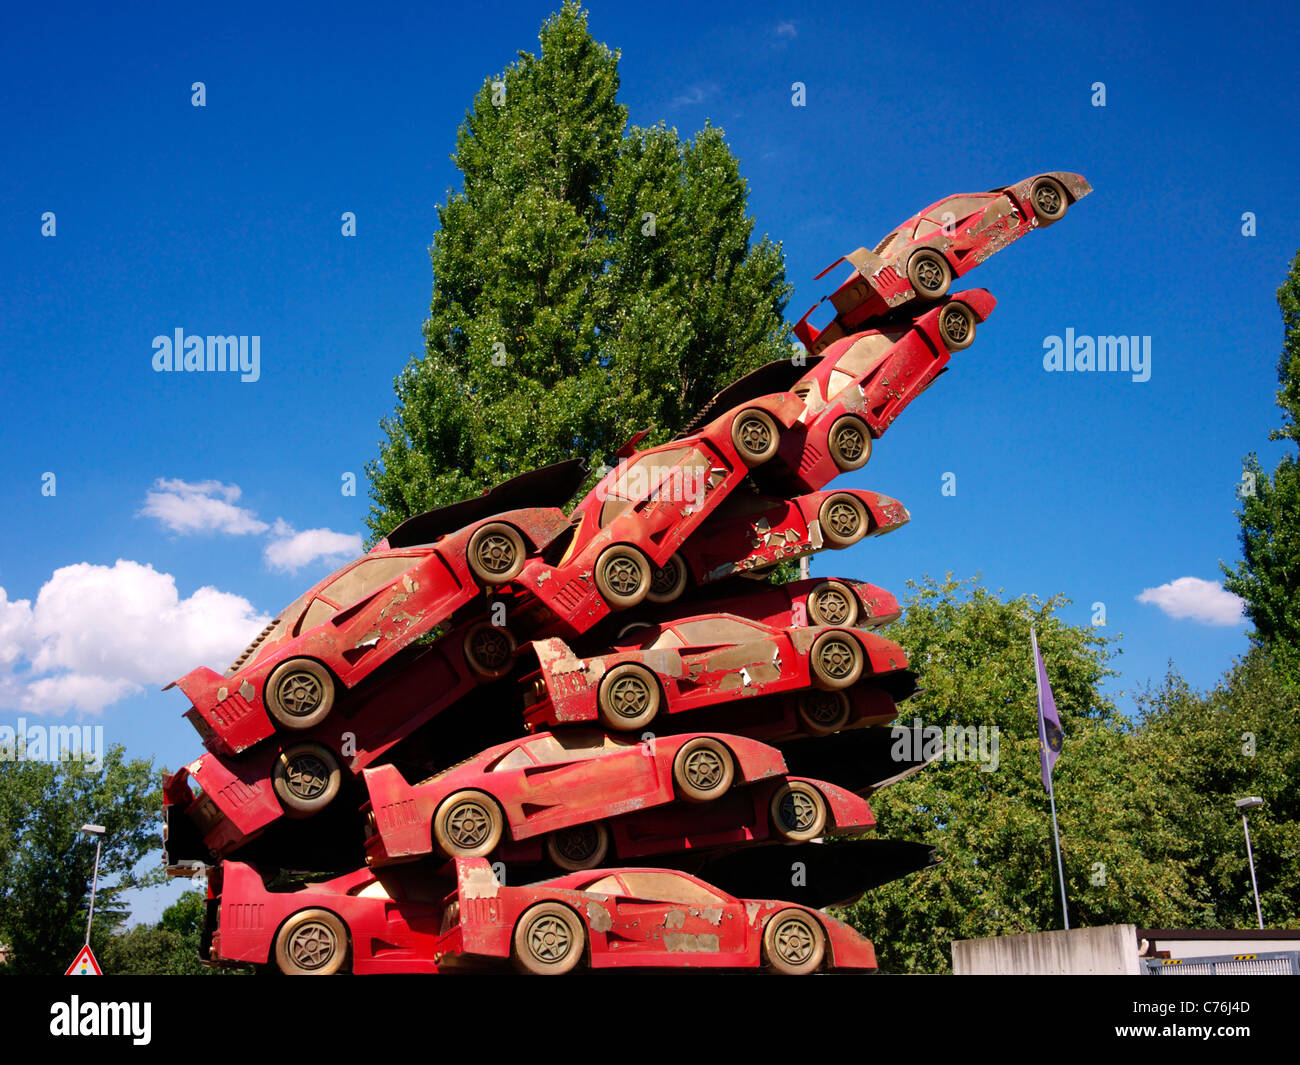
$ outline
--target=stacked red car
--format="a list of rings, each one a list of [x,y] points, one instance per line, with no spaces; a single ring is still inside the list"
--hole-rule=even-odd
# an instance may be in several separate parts
[[[950,293],[951,282],[1030,230],[1052,224],[1091,189],[1081,176],[1055,171],[986,193],[951,196],[918,213],[876,245],[844,257],[853,271],[830,296],[835,317],[820,331],[805,317],[794,328],[808,355],[762,367],[726,387],[673,439],[642,448],[649,431],[636,434],[594,478],[578,459],[525,473],[477,497],[408,518],[363,556],[323,579],[277,616],[223,675],[202,667],[177,680],[205,753],[164,780],[167,868],[176,876],[209,871],[204,961],[298,974],[447,972],[512,964],[526,974],[562,974],[578,968],[765,968],[786,974],[876,970],[873,945],[824,911],[876,884],[869,795],[925,765],[899,762],[889,742],[899,703],[917,690],[905,651],[881,631],[901,614],[895,596],[848,577],[770,581],[780,566],[896,531],[911,519],[902,502],[862,487],[827,487],[867,465],[875,440],[973,341],[996,302],[983,288]],[[822,887],[786,903],[770,899],[762,871],[796,855],[826,871]],[[278,871],[318,870],[306,883]]]

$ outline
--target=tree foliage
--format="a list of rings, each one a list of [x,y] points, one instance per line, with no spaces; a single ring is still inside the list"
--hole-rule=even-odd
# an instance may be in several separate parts
[[[10,947],[9,972],[61,974],[74,958],[84,938],[95,853],[95,840],[77,830],[89,822],[104,826],[91,946],[95,946],[126,917],[119,898],[124,890],[144,885],[154,879],[135,870],[142,860],[159,845],[161,792],[152,761],[128,760],[121,745],[108,749],[99,770],[71,758],[57,763],[26,761],[0,762],[0,940]]]
[[[591,38],[582,9],[570,1],[541,27],[539,55],[522,52],[503,75],[485,80],[459,130],[453,159],[464,180],[440,208],[431,250],[434,281],[423,354],[413,358],[396,381],[397,409],[384,423],[380,457],[367,465],[372,503],[367,521],[374,541],[410,514],[467,497],[522,471],[573,456],[600,464],[639,429],[654,425],[649,444],[668,439],[719,389],[746,371],[790,352],[783,312],[789,292],[781,247],[765,237],[755,242],[744,180],[720,130],[708,125],[690,142],[665,125],[628,129],[626,108],[617,101],[619,56]]]
[[[1242,560],[1234,566],[1223,565],[1225,587],[1245,600],[1245,610],[1254,627],[1254,641],[1273,650],[1279,662],[1294,677],[1300,653],[1300,466],[1294,453],[1285,453],[1270,476],[1263,468],[1257,453],[1251,452],[1244,461],[1247,482],[1238,511]],[[1283,319],[1283,348],[1278,363],[1279,388],[1275,399],[1283,414],[1282,425],[1270,432],[1270,439],[1300,444],[1300,252],[1276,295]]]

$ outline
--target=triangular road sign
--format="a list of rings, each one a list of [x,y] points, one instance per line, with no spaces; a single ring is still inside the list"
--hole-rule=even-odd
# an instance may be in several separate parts
[[[89,945],[85,945],[64,974],[66,975],[84,976],[91,975],[104,975]]]

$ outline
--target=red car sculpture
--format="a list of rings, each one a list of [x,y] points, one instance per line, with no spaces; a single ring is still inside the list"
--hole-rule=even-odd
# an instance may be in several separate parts
[[[847,925],[817,911],[782,901],[738,899],[688,874],[669,869],[629,868],[591,870],[528,886],[500,885],[485,860],[457,862],[457,891],[444,904],[444,934],[439,943],[437,961],[444,968],[496,959],[510,959],[523,973],[556,975],[566,973],[585,963],[592,969],[658,967],[769,969],[788,974],[804,974],[826,969],[873,971],[878,966],[872,944]]]
[[[486,856],[505,840],[516,841],[547,835],[550,849],[557,831],[682,799],[704,803],[725,794],[735,782],[748,783],[785,773],[785,762],[777,749],[740,736],[686,734],[639,743],[593,731],[574,731],[559,735],[544,733],[494,747],[419,784],[411,785],[393,765],[371,767],[362,772],[370,801],[362,808],[367,822],[366,859],[375,866],[438,852],[450,858]]]
[[[554,637],[530,644],[541,668],[523,678],[526,694],[525,720],[529,728],[592,721],[616,732],[636,732],[647,728],[660,712],[672,714],[725,704],[749,697],[815,688],[841,691],[865,676],[877,676],[903,670],[909,665],[902,649],[882,636],[858,629],[822,626],[777,628],[732,615],[711,614],[682,618],[651,629],[628,633],[641,641],[639,650],[619,650],[586,659],[579,658],[561,638]]]
[[[768,571],[781,562],[827,549],[844,549],[867,537],[883,535],[901,527],[911,519],[905,507],[895,499],[878,493],[854,489],[806,494],[788,500],[747,492],[733,493],[706,523],[653,575],[650,596],[657,603],[676,601],[690,584],[697,586],[733,576]]]
[[[363,868],[329,880],[283,891],[269,890],[254,867],[229,859],[209,871],[207,910],[201,949],[203,960],[214,966],[249,964],[270,967],[289,975],[329,975],[347,970],[356,974],[435,973],[443,930],[443,899],[450,882],[413,867],[375,871]]]
[[[573,534],[561,558],[553,565],[540,559],[527,562],[516,581],[551,613],[553,624],[572,636],[585,632],[614,610],[630,609],[648,598],[658,602],[671,595],[669,588],[657,593],[651,588],[654,576],[754,468],[775,457],[783,435],[803,412],[805,404],[794,394],[778,393],[757,398],[712,420],[697,433],[642,452],[634,449],[646,433],[638,433],[619,453],[619,461],[572,511]]]
[[[595,868],[614,858],[622,859],[764,842],[801,843],[832,832],[838,836],[859,836],[876,827],[870,806],[864,798],[826,781],[783,775],[732,790],[706,805],[685,810],[679,804],[670,804],[555,831],[544,842],[536,837],[501,844],[496,856],[506,863],[536,862],[544,858],[563,871]]]
[[[1035,228],[1050,225],[1064,216],[1069,206],[1092,191],[1088,182],[1079,174],[1052,171],[989,192],[951,195],[924,209],[890,232],[873,251],[862,247],[827,266],[818,279],[847,261],[854,270],[829,298],[838,313],[833,324],[819,334],[807,321],[816,306],[795,326],[795,333],[811,352],[853,332],[875,317],[886,315],[916,299],[938,300],[946,294],[952,281]]]
[[[552,508],[511,511],[472,524],[427,546],[374,550],[326,578],[287,608],[222,676],[207,668],[198,668],[175,682],[193,703],[186,715],[213,749],[237,754],[278,732],[299,733],[319,726],[348,692],[419,639],[446,622],[484,589],[515,579],[529,554],[543,549],[570,527],[562,511]],[[501,641],[488,626],[465,636],[466,661],[490,678],[502,666]]]
[[[667,623],[698,606],[700,613],[711,612],[734,615],[779,628],[813,625],[840,625],[876,629],[889,624],[901,617],[901,608],[895,596],[879,586],[847,578],[811,578],[774,586],[765,580],[734,581],[725,586],[709,590],[712,594],[694,597],[687,603],[680,602],[642,613],[643,620],[632,622],[622,628],[614,642],[617,647],[632,646],[636,631],[644,627]]]
[[[986,290],[976,289],[958,293],[911,321],[862,333],[833,342],[793,388],[807,404],[800,425],[783,435],[777,460],[769,465],[787,473],[787,483],[802,491],[816,491],[842,473],[862,468],[870,459],[873,439],[882,435],[905,408],[947,368],[952,353],[973,343],[976,324],[985,321],[997,303]]]

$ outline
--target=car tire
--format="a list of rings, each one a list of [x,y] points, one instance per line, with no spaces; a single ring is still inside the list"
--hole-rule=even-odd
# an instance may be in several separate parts
[[[347,961],[349,938],[346,924],[335,914],[325,909],[311,908],[291,915],[277,932],[273,952],[274,965],[282,973],[289,975],[331,975],[340,972]]]
[[[740,412],[733,421],[731,433],[732,442],[743,462],[751,468],[766,462],[776,455],[780,440],[780,430],[774,419],[765,411],[754,407]]]
[[[264,687],[264,701],[268,714],[277,726],[292,731],[301,731],[317,726],[329,715],[335,700],[335,685],[332,675],[324,665],[311,659],[295,658],[283,662],[272,671]]]
[[[848,724],[851,714],[851,701],[843,690],[821,690],[815,689],[799,693],[797,700],[797,715],[801,728],[810,736],[817,737],[829,735],[840,730]]]
[[[481,622],[472,626],[467,632],[463,642],[463,651],[466,663],[472,672],[481,679],[492,680],[506,675],[512,667],[517,644],[509,629],[486,622]]]
[[[826,954],[826,937],[821,925],[808,913],[800,909],[790,908],[776,913],[765,925],[763,936],[763,955],[769,968],[784,975],[802,975],[814,972],[821,966]]]
[[[856,543],[870,532],[871,518],[866,506],[857,496],[842,492],[827,497],[819,507],[818,518],[823,540],[833,548],[844,548]]]
[[[663,567],[653,571],[649,588],[645,597],[648,602],[662,604],[673,602],[681,596],[687,587],[689,576],[688,568],[680,553],[674,553],[667,561]]]
[[[872,446],[872,435],[868,426],[862,419],[852,415],[845,415],[835,421],[827,435],[827,443],[830,454],[836,466],[843,472],[853,471],[866,465],[870,458]]]
[[[512,580],[522,570],[527,554],[527,549],[522,535],[511,525],[501,522],[493,522],[479,528],[470,538],[466,548],[466,562],[476,579],[484,584],[495,585]]]
[[[636,732],[648,725],[657,716],[663,699],[658,679],[652,671],[638,663],[623,663],[610,669],[602,679],[597,692],[597,705],[598,719],[603,726],[615,732]]]
[[[650,562],[640,550],[626,545],[618,545],[605,550],[597,560],[594,574],[595,582],[600,593],[613,609],[620,610],[637,606],[645,599],[650,589],[652,580],[652,568]]]
[[[809,594],[806,601],[806,610],[809,624],[831,626],[852,626],[856,624],[860,614],[858,597],[850,587],[840,581],[828,580],[816,586]]]
[[[610,833],[604,822],[595,822],[556,830],[548,835],[545,843],[547,856],[556,867],[566,872],[575,872],[598,867],[605,861],[610,851]]]
[[[776,789],[769,804],[769,813],[773,835],[790,843],[806,842],[824,835],[829,818],[827,803],[821,793],[811,785],[801,781],[788,781]]]
[[[917,296],[932,301],[940,299],[947,293],[952,281],[952,270],[946,258],[938,252],[928,248],[921,248],[909,258],[907,269],[908,280]]]
[[[1029,199],[1040,227],[1046,227],[1061,219],[1065,215],[1069,205],[1068,196],[1063,186],[1052,177],[1039,177],[1030,188]]]
[[[433,819],[432,832],[435,844],[448,859],[486,857],[499,845],[504,829],[504,818],[497,802],[488,794],[475,790],[466,790],[452,794],[438,807]]]
[[[516,925],[512,940],[512,960],[517,969],[525,973],[535,975],[560,975],[570,972],[580,964],[586,952],[586,929],[582,920],[574,911],[559,903],[543,902],[532,907],[523,914]]]
[[[324,745],[313,741],[289,746],[277,756],[272,772],[272,789],[289,817],[298,818],[311,816],[328,807],[338,794],[342,780],[342,769],[336,754]]]
[[[841,690],[849,687],[861,677],[864,667],[864,655],[861,645],[850,635],[841,631],[830,631],[817,637],[809,653],[810,672],[815,686],[823,690]]]
[[[678,795],[686,801],[696,803],[710,802],[728,792],[735,778],[735,763],[730,751],[720,742],[709,737],[698,737],[687,742],[678,751],[673,762],[673,776]]]
[[[953,301],[946,305],[939,313],[939,331],[941,340],[950,353],[966,349],[972,345],[976,335],[977,323],[974,312],[963,302]]]

